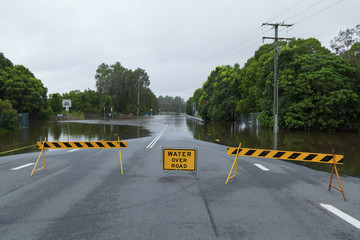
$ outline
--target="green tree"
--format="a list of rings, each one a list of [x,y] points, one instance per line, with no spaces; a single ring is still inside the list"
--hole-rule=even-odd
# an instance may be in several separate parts
[[[143,93],[142,92],[140,100],[141,108],[141,112],[149,112],[152,110],[153,113],[157,113],[158,111],[158,101],[154,93],[149,89],[145,89]]]
[[[13,129],[17,128],[19,124],[19,120],[18,115],[16,110],[12,108],[10,101],[6,100],[2,101],[0,98],[0,129]]]
[[[150,83],[148,75],[144,69],[138,68],[135,70],[128,69],[124,67],[118,62],[114,64],[109,66],[109,65],[102,63],[96,71],[95,80],[96,78],[96,86],[98,93],[102,96],[111,96],[113,105],[118,112],[129,113],[136,113],[137,107],[137,95],[139,90],[141,97],[141,103],[140,103],[143,107],[139,106],[142,110],[150,107],[143,100],[150,96],[149,93],[150,89],[149,88]]]
[[[236,104],[236,112],[243,116],[248,116],[249,113],[261,111],[260,104],[260,98],[262,86],[259,86],[264,76],[264,69],[274,54],[274,44],[264,44],[255,52],[254,56],[249,59],[241,70],[237,87],[238,92],[241,96],[240,100]]]
[[[162,97],[164,96],[159,96],[158,101],[158,105],[161,111],[164,112],[185,112],[185,103],[183,99],[181,97],[177,96],[176,97],[168,96]]]
[[[339,55],[343,57],[356,69],[357,75],[357,80],[356,85],[354,89],[358,96],[360,96],[360,23],[354,28],[350,28],[339,32],[338,36],[334,38],[331,42],[331,47],[334,53]],[[360,103],[357,110],[360,112]]]
[[[238,64],[235,64],[234,67],[228,66],[224,66],[218,67],[210,73],[210,75],[205,83],[203,84],[202,93],[198,103],[198,110],[200,114],[203,118],[217,121],[220,120],[233,120],[235,117],[235,107],[241,96],[237,90],[237,88],[239,81],[240,68]]]
[[[194,97],[191,97],[187,100],[186,105],[186,114],[188,115],[192,115],[192,116],[194,115],[193,108],[194,101]]]
[[[63,109],[62,104],[62,98],[60,94],[58,93],[53,93],[55,94],[50,94],[49,97],[48,101],[51,108],[54,113],[61,113]]]
[[[89,89],[82,91],[78,90],[74,90],[67,93],[63,94],[62,99],[70,99],[72,104],[72,106],[70,109],[71,112],[81,112],[87,114],[95,114],[102,113],[103,111],[103,107],[109,108],[113,107],[112,100],[110,96],[106,95],[103,96],[107,96],[107,101],[105,102],[103,97],[97,92],[93,90]]]
[[[280,58],[279,77],[279,127],[285,129],[323,130],[338,130],[348,128],[350,123],[356,119],[357,115],[356,108],[358,101],[358,96],[353,90],[355,82],[355,71],[342,57],[327,55],[331,52],[322,46],[316,39],[298,40],[293,39],[288,45],[283,48]],[[264,86],[261,97],[261,104],[262,112],[260,116],[260,121],[262,125],[271,127],[273,120],[272,114],[273,102],[273,71],[271,70],[272,60],[265,67],[263,83],[259,85]]]
[[[11,67],[9,68],[13,67],[13,64],[10,60],[5,57],[3,53],[0,53],[0,69],[4,69],[6,67]]]
[[[1,54],[0,57],[0,98],[8,101],[12,104],[13,108],[20,112],[29,112],[31,117],[37,116],[46,115],[49,110],[49,107],[47,103],[47,88],[42,84],[41,80],[35,78],[35,76],[25,67],[21,65],[12,65],[12,63]]]

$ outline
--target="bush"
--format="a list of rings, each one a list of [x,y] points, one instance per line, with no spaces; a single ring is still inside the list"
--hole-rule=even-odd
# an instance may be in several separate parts
[[[19,118],[16,110],[12,108],[12,107],[11,103],[7,100],[2,101],[0,98],[0,128],[5,129],[14,129],[18,128],[19,122]]]

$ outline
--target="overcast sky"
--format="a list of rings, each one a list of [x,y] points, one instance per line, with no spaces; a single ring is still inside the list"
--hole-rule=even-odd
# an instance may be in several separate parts
[[[274,30],[269,27],[260,27],[264,22],[294,24],[290,29],[280,28],[279,37],[316,38],[325,46],[329,48],[329,42],[342,30],[355,27],[360,21],[360,0],[254,0],[250,1],[236,0],[124,0],[0,0],[0,51],[15,64],[25,65],[48,89],[48,93],[62,93],[74,90],[96,89],[94,76],[97,68],[101,63],[112,64],[118,61],[126,68],[135,69],[139,67],[145,69],[150,78],[150,88],[157,95],[181,96],[186,101],[206,80],[212,70],[219,65],[233,65],[238,62],[242,66],[262,44],[262,36],[274,37]],[[264,42],[271,43],[272,39]]]

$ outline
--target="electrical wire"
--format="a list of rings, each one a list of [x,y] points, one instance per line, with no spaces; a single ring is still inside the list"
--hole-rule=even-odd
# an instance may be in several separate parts
[[[230,55],[226,55],[231,51],[240,47],[263,34],[271,30],[269,29],[263,33],[254,36],[248,39],[244,42],[240,42],[261,28],[261,25],[253,30],[244,35],[237,40],[229,44],[225,47],[217,51],[209,56],[194,64],[171,75],[169,75],[173,78],[178,78],[195,70],[199,69],[203,67],[207,67],[224,60],[230,57],[238,54],[242,51],[248,49],[248,48],[258,44],[258,43],[253,44],[236,52],[232,52]],[[302,22],[318,14],[339,3],[344,0],[340,0],[308,16],[296,22],[295,24]],[[285,20],[288,21],[306,12],[324,1],[320,0],[308,7],[287,19]],[[282,12],[267,22],[270,22],[282,15],[288,12],[304,1],[300,0],[293,5]],[[202,86],[195,86],[193,87],[161,91],[162,92],[180,91],[198,87]],[[211,60],[215,60],[210,63],[211,64],[203,65]],[[225,55],[224,57],[220,59],[213,59],[219,57]],[[279,31],[281,32],[289,28],[285,28]]]
[[[202,85],[199,85],[190,87],[185,88],[177,89],[162,91],[159,91],[160,93],[165,92],[169,92],[180,91],[185,90],[198,88],[202,87]]]
[[[242,37],[235,41],[231,43],[227,46],[220,50],[207,57],[195,64],[182,70],[171,75],[173,77],[174,75],[178,75],[188,71],[208,61],[213,58],[220,56],[240,46],[256,37],[258,37],[258,35],[237,46],[234,47],[232,47],[243,39],[247,37],[254,32],[261,28],[261,26],[260,26],[255,29],[244,35]]]
[[[247,37],[261,28],[261,25],[253,30],[242,36],[242,37],[216,52],[200,61],[197,63],[171,75],[173,78],[174,76],[175,75],[179,75],[195,68],[198,66],[203,64],[211,59],[221,56],[232,50],[241,46],[253,39],[258,37],[260,35],[257,35],[240,44],[241,45],[234,46],[242,40],[247,38]],[[300,0],[293,5],[282,12],[275,17],[270,20],[269,22],[275,19],[289,11],[305,0]],[[230,55],[233,56],[233,55],[234,54]]]
[[[268,21],[268,23],[271,22],[280,16],[292,9],[298,5],[302,2],[304,1],[302,0],[301,0],[295,4],[284,11],[280,13],[280,14]]]
[[[228,54],[223,57],[219,59],[213,59],[213,60],[210,64],[204,65],[207,61],[208,63],[210,59],[204,62],[200,65],[200,64],[192,66],[193,69],[199,69],[203,67],[207,67],[224,60],[228,58],[238,54],[243,51],[248,49],[248,48],[259,44],[257,41],[255,44],[249,45],[241,49],[236,51],[237,52],[231,52],[229,55],[229,51],[221,53],[216,57],[219,57],[225,54]],[[269,29],[263,33],[258,34],[244,42],[239,45],[238,45],[234,47],[230,49],[233,50],[234,50],[257,38],[267,32],[271,30],[272,29]],[[184,72],[180,74],[177,74],[182,76],[187,74],[190,72]],[[172,76],[174,79],[174,77],[177,78],[181,76]]]
[[[287,23],[289,20],[294,18],[300,15],[305,12],[314,7],[320,3],[324,1],[322,0],[321,0],[317,2],[307,8],[293,16],[287,19],[286,20]]]
[[[339,3],[343,1],[344,0],[340,0],[336,2],[316,12],[307,17],[300,20],[294,23],[295,24],[297,24],[306,20],[324,11],[333,6],[334,6]]]

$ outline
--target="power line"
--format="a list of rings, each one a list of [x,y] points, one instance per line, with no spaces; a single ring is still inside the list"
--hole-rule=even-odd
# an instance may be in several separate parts
[[[302,2],[304,1],[302,0],[301,0],[295,4],[284,11],[280,13],[280,14],[268,21],[269,22],[271,22],[280,16],[292,9],[298,5]]]
[[[212,59],[210,59],[206,61],[204,61],[201,65],[199,64],[196,66],[192,66],[193,70],[198,69],[203,67],[207,67],[212,65],[218,62],[226,59],[230,57],[238,54],[243,51],[248,49],[248,48],[258,44],[258,42],[254,43],[256,44],[252,44],[245,47],[239,50],[234,53],[229,54],[231,55],[226,55],[226,56],[220,59],[213,59],[214,60],[209,63],[211,64],[203,65],[207,62]],[[264,34],[262,33],[251,38],[239,45],[232,48],[231,50],[233,50],[239,47],[252,40],[257,38],[262,35]],[[229,51],[223,53],[218,55],[217,57],[228,53]],[[176,77],[180,77],[182,74],[183,75],[187,73],[185,72],[177,75],[181,75],[180,76],[175,76]],[[264,32],[265,33],[271,30],[271,29],[268,30]]]
[[[322,0],[321,0],[317,2],[307,8],[293,16],[285,20],[288,22],[289,20],[294,18],[298,16],[299,15],[300,15],[306,11],[314,7],[320,3],[324,1]]]
[[[260,35],[257,35],[251,38],[237,46],[234,46],[242,40],[246,38],[256,31],[262,27],[260,26],[244,35],[237,40],[233,42],[209,56],[190,66],[182,70],[171,75],[171,77],[174,77],[174,75],[182,75],[183,73],[193,69],[200,65],[201,65],[208,61],[212,59],[223,55],[230,51],[243,45],[253,39],[257,38]],[[279,14],[275,17],[270,20],[271,21],[276,18],[282,15],[295,7],[300,4],[304,0],[301,0],[296,3]]]
[[[175,89],[169,90],[159,91],[160,93],[165,92],[171,92],[185,90],[191,89],[198,88],[202,87],[202,85],[196,85],[198,86],[186,87],[188,88]]]
[[[344,0],[340,0],[322,9],[307,17],[302,19],[297,22],[293,23],[296,24],[297,24],[308,19],[309,18],[310,18],[322,12],[335,5],[343,1]]]
[[[235,48],[239,47],[239,46],[231,47],[233,46],[241,40],[247,37],[247,36],[260,29],[260,26],[255,29],[251,31],[247,34],[242,36],[241,38],[236,41],[235,41],[224,48],[207,57],[195,64],[180,71],[173,74],[172,76],[174,75],[178,75],[188,71],[202,64],[212,58],[220,56]],[[247,42],[257,37],[258,36],[256,36],[241,44],[240,46]]]
[[[218,62],[226,59],[237,54],[242,51],[249,48],[250,46],[239,50],[234,53],[233,51],[238,48],[242,46],[263,34],[258,34],[252,37],[249,37],[261,28],[261,25],[241,37],[237,40],[229,44],[225,47],[219,50],[205,58],[194,64],[175,73],[168,76],[168,77],[177,78],[201,68],[205,67],[210,66]],[[344,0],[340,0],[298,21],[294,24],[297,24],[308,19],[343,1]],[[287,19],[287,21],[296,17],[308,11],[324,1],[320,0],[308,7]],[[279,17],[293,9],[303,2],[303,0],[300,0],[270,20],[270,21],[275,19]],[[177,91],[189,89],[194,88],[189,86],[189,88],[170,90],[168,91]],[[253,46],[258,44],[258,43],[250,45]],[[283,29],[278,32],[281,32],[286,29]],[[210,64],[205,65],[208,61]],[[272,30],[270,29],[265,32]],[[231,55],[229,53],[232,51]],[[219,59],[222,55],[223,57]],[[246,41],[242,41],[246,39]]]
[[[344,0],[340,0],[336,2],[310,15],[294,23],[294,25],[295,25],[308,19],[320,13],[337,4],[343,1]],[[296,17],[308,10],[312,8],[321,2],[323,2],[323,0],[320,0],[309,7],[305,9],[297,14],[291,17],[286,20],[287,21]],[[286,29],[283,29],[278,32],[281,32],[285,30]]]

